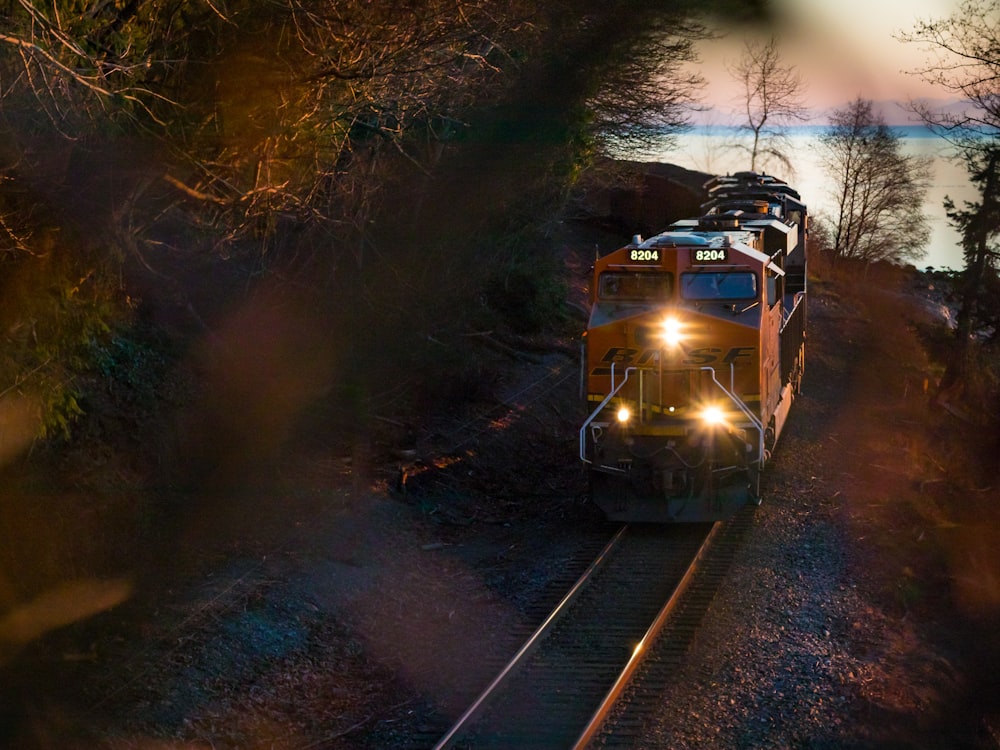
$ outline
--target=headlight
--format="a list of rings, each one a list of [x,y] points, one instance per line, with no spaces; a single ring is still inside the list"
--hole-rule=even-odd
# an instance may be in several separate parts
[[[716,426],[724,424],[726,420],[723,410],[714,406],[710,406],[703,409],[700,414],[701,419],[707,426]]]
[[[628,407],[623,406],[618,409],[617,415],[618,422],[623,424],[628,422],[631,417],[631,413]]]
[[[677,347],[685,337],[681,321],[674,317],[667,317],[662,323],[660,334],[662,340],[668,347]]]

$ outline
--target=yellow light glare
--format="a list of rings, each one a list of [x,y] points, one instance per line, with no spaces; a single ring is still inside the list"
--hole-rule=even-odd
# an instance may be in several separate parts
[[[619,408],[617,414],[617,418],[620,423],[626,423],[631,417],[631,413],[628,407],[623,406]]]
[[[671,347],[677,347],[685,337],[682,329],[682,324],[676,317],[667,317],[662,323],[661,337],[665,344]]]
[[[701,417],[704,422],[709,425],[722,425],[725,421],[725,415],[722,410],[717,407],[711,406],[713,407],[707,407],[701,412]]]

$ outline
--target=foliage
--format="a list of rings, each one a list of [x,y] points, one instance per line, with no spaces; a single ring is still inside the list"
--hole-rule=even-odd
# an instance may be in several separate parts
[[[525,236],[512,236],[502,251],[503,261],[496,268],[489,283],[487,301],[511,330],[518,334],[536,334],[544,330],[556,328],[558,323],[565,319],[566,288],[559,278],[558,260],[550,244],[539,238]]]
[[[91,341],[87,353],[88,371],[93,373],[98,384],[112,401],[116,412],[138,422],[151,416],[163,400],[162,388],[171,360],[168,355],[170,348],[155,331],[147,330],[128,320],[123,320],[107,336]]]
[[[966,202],[964,209],[959,209],[949,197],[945,202],[946,211],[954,226],[961,232],[965,266],[957,278],[959,304],[953,348],[942,383],[942,392],[957,386],[967,390],[974,381],[983,382],[983,375],[988,375],[993,368],[986,350],[991,342],[995,344],[1000,333],[1000,308],[997,303],[1000,281],[997,272],[997,263],[1000,253],[1000,149],[994,145],[988,149],[966,150],[965,157],[971,180],[978,186],[981,195],[979,202]],[[979,377],[973,377],[974,370]]]
[[[670,146],[670,136],[687,127],[689,113],[695,106],[698,92],[705,82],[699,74],[690,72],[686,65],[695,61],[694,42],[709,35],[704,26],[681,15],[669,14],[654,14],[637,28],[615,22],[618,34],[625,35],[603,65],[599,73],[596,90],[587,103],[595,139],[605,148],[632,160],[660,154]]]
[[[930,128],[950,142],[966,166],[970,179],[979,188],[980,200],[958,208],[949,197],[944,207],[953,224],[961,233],[965,264],[959,280],[960,300],[954,349],[942,382],[942,390],[967,387],[976,374],[988,373],[995,365],[995,356],[977,345],[987,336],[994,341],[998,334],[996,296],[998,290],[997,263],[1000,251],[996,240],[1000,233],[1000,40],[1000,2],[996,0],[965,0],[946,18],[918,22],[912,32],[900,36],[904,42],[922,44],[930,56],[928,63],[915,74],[961,100],[962,110],[942,111],[925,102],[913,103],[913,108]],[[988,400],[998,401],[995,377],[992,397]]]
[[[228,279],[243,273],[244,290],[263,280],[278,280],[308,299],[322,299],[323,324],[346,363],[335,377],[350,384],[429,358],[438,340],[452,343],[497,310],[518,325],[538,326],[558,308],[552,266],[523,248],[489,240],[513,226],[531,232],[558,203],[602,141],[644,138],[680,127],[698,79],[681,73],[701,30],[670,0],[565,1],[542,6],[523,0],[425,0],[421,2],[290,0],[207,3],[196,0],[54,0],[11,0],[0,7],[0,248],[12,262],[45,255],[38,245],[39,216],[65,236],[101,239],[59,246],[86,279],[91,307],[51,312],[74,347],[53,342],[50,380],[35,379],[55,413],[67,415],[51,429],[65,435],[76,410],[94,402],[81,398],[81,379],[98,372],[119,394],[146,392],[156,366],[117,326],[130,280],[123,267],[140,268],[200,319],[202,303],[180,274],[193,266]],[[27,341],[8,342],[11,382],[36,370]],[[28,307],[9,321],[27,321]],[[514,289],[533,292],[517,300]]]
[[[220,7],[202,2],[137,0],[128,4],[66,0],[47,6],[19,0],[8,9],[0,42],[0,68],[9,82],[2,93],[8,123],[19,138],[46,133],[72,143],[80,138],[105,140],[114,134],[156,143],[154,164],[139,163],[119,176],[128,185],[118,217],[123,235],[141,241],[152,211],[159,215],[166,207],[189,225],[213,232],[213,246],[231,251],[249,240],[258,250],[271,248],[278,228],[287,220],[331,222],[362,234],[379,197],[377,183],[357,179],[351,167],[378,171],[381,154],[387,149],[428,168],[437,156],[426,145],[461,127],[462,109],[497,80],[507,56],[507,35],[527,28],[528,12],[505,0],[443,0],[407,4],[297,0],[265,4],[242,0]],[[143,195],[158,198],[152,207],[136,200]],[[26,118],[34,124],[28,132],[17,123]]]
[[[901,153],[901,140],[873,110],[871,101],[859,98],[831,115],[831,125],[821,137],[824,161],[829,172],[835,205],[831,229],[834,259],[858,259],[868,263],[880,261],[900,262],[919,259],[929,236],[928,222],[921,210],[930,175],[928,161]]]
[[[72,424],[82,414],[80,378],[90,367],[88,352],[91,346],[109,333],[109,322],[117,315],[116,306],[97,268],[80,268],[76,258],[67,257],[65,249],[55,244],[44,256],[31,256],[0,264],[7,271],[2,293],[4,301],[2,316],[6,333],[0,353],[0,373],[3,396],[16,394],[36,401],[38,413],[38,437],[69,438]]]

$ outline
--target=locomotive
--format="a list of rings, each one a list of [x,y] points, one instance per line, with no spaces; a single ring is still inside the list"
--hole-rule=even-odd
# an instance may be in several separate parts
[[[700,216],[675,222],[648,240],[636,235],[630,243],[597,259],[593,269],[590,318],[584,336],[581,381],[591,411],[579,430],[580,458],[587,471],[591,498],[610,520],[633,522],[683,522],[725,520],[748,502],[760,503],[761,474],[782,431],[801,384],[805,363],[807,209],[799,194],[785,182],[765,174],[744,172],[709,179]]]

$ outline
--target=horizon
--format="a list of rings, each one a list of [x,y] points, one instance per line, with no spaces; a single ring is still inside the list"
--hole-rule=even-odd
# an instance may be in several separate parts
[[[911,122],[907,123],[885,123],[892,131],[907,131],[905,137],[917,137],[940,138],[929,127],[921,123]],[[694,131],[717,131],[740,132],[748,130],[745,125],[735,124],[707,123],[691,123],[684,133],[690,133]],[[796,131],[800,132],[807,131],[813,132],[831,127],[831,122],[817,122],[811,121],[789,125],[777,126],[770,130],[791,131]]]
[[[940,270],[959,270],[965,267],[960,235],[950,224],[943,206],[945,196],[960,204],[978,199],[978,195],[963,166],[948,154],[948,143],[922,125],[911,123],[905,125],[890,125],[900,136],[904,150],[912,155],[931,159],[933,174],[924,201],[924,212],[931,224],[931,233],[922,258],[912,263],[920,269],[930,266]],[[666,163],[708,174],[730,174],[747,169],[745,152],[733,147],[737,125],[712,125],[693,128],[674,137],[674,147],[652,155],[652,160]],[[791,170],[766,162],[758,166],[757,171],[773,175],[785,180],[800,193],[812,216],[819,218],[830,212],[836,201],[831,196],[819,152],[808,143],[790,150]],[[791,126],[789,136],[805,139],[816,138],[824,126],[813,123]]]
[[[873,110],[889,127],[915,127],[928,129],[926,125],[909,108],[909,102],[887,100],[871,100]],[[745,115],[734,110],[722,110],[717,107],[703,110],[693,110],[690,124],[695,127],[729,127],[738,128],[746,126],[739,123],[741,119],[745,121]],[[852,102],[845,102],[821,109],[810,109],[805,120],[774,126],[779,129],[830,125],[830,117],[834,111],[846,108]],[[961,99],[943,98],[922,98],[918,102],[937,112],[951,114],[960,114],[968,109],[968,104]],[[716,119],[713,115],[722,115],[733,124],[727,124]]]

